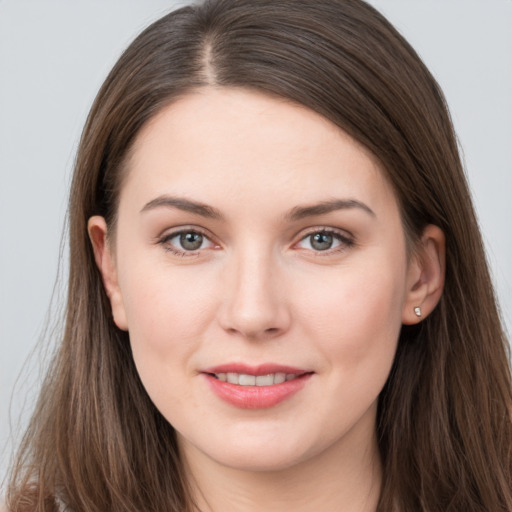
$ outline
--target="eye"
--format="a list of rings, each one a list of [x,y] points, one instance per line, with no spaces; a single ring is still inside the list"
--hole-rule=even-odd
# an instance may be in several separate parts
[[[205,239],[202,234],[194,232],[184,232],[174,237],[171,240],[179,241],[179,244],[183,249],[193,251],[200,249],[203,244]]]
[[[347,236],[332,230],[322,229],[322,230],[311,233],[301,239],[297,245],[299,248],[311,250],[317,252],[340,250],[352,246],[355,242]]]
[[[178,255],[186,256],[188,252],[194,254],[198,251],[215,247],[215,245],[205,234],[193,229],[188,229],[171,233],[163,237],[159,242],[168,250]]]

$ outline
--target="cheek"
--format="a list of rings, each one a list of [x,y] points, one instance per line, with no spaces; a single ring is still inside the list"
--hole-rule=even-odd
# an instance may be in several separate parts
[[[356,423],[368,421],[367,428],[372,430],[378,397],[388,378],[395,355],[401,324],[401,307],[403,300],[401,269],[385,273],[376,271],[371,267],[365,267],[358,270],[352,269],[348,272],[340,272],[337,278],[325,283],[324,293],[318,287],[304,299],[302,306],[308,338],[314,342],[323,362],[320,373],[325,404],[318,400],[315,405],[315,414],[322,418],[324,437],[335,439],[341,431],[348,432]]]
[[[161,268],[158,272],[150,263],[145,265],[128,264],[130,271],[123,274],[127,277],[121,285],[130,335],[135,341],[143,343],[163,356],[174,340],[182,340],[181,346],[187,346],[193,336],[194,338],[210,320],[215,294],[215,290],[210,280],[202,279],[197,270],[191,268],[185,269]]]
[[[362,265],[358,268],[341,269],[334,280],[332,274],[324,286],[317,286],[309,293],[305,295],[301,307],[305,320],[304,324],[310,338],[317,340],[317,344],[333,368],[340,368],[345,376],[351,375],[355,376],[363,372],[388,371],[393,359],[401,326],[401,316],[405,284],[403,276],[403,265],[389,263],[380,265]]]
[[[170,399],[178,403],[189,399],[187,387],[181,387],[180,376],[192,373],[191,359],[203,343],[205,333],[214,316],[214,306],[215,290],[206,282],[196,275],[192,276],[188,269],[173,272],[169,269],[156,272],[153,265],[130,265],[130,272],[124,273],[125,279],[122,285],[123,296],[128,322],[128,328],[133,357],[141,379],[148,392],[155,404],[168,403]],[[180,392],[166,393],[170,388]]]

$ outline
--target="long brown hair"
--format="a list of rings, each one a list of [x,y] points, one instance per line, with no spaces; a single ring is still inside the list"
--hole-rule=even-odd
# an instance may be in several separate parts
[[[466,512],[512,510],[512,462],[511,385],[506,341],[498,314],[483,247],[445,100],[439,87],[414,50],[376,10],[360,0],[208,0],[200,5],[179,9],[151,25],[125,51],[103,85],[90,112],[79,147],[69,205],[70,267],[66,326],[62,344],[49,373],[13,472],[7,498],[11,512],[57,510],[60,502],[73,511],[183,511],[191,508],[172,426],[158,412],[141,385],[131,355],[128,335],[115,327],[87,234],[87,220],[93,215],[103,215],[114,230],[124,162],[141,127],[163,107],[193,89],[206,86],[248,88],[288,99],[322,114],[372,151],[379,159],[398,195],[406,237],[413,243],[428,223],[437,225],[446,233],[446,288],[437,309],[417,327],[403,327],[393,368],[379,401],[377,430],[384,475],[378,511]]]

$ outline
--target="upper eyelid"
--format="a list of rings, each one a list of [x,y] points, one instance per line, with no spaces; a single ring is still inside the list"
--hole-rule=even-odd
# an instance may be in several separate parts
[[[174,237],[182,233],[192,232],[196,232],[207,238],[211,241],[214,242],[215,237],[207,230],[203,228],[197,226],[187,225],[171,228],[167,228],[160,233],[156,238],[157,241],[160,241],[164,239],[169,239]]]
[[[327,226],[319,226],[317,227],[312,227],[301,230],[295,237],[298,241],[302,240],[307,237],[313,235],[317,233],[323,233],[323,232],[331,234],[338,235],[341,237],[353,240],[355,235],[344,229],[331,227]]]
[[[213,240],[211,236],[206,233],[201,229],[196,227],[192,228],[182,227],[180,228],[175,228],[170,231],[164,230],[162,235],[158,236],[155,241],[155,244],[163,247],[165,251],[169,252],[177,256],[189,258],[197,257],[205,250],[218,248],[218,244]],[[169,242],[169,241],[183,233],[189,233],[194,232],[199,234],[209,241],[212,247],[200,248],[193,250],[187,250]]]
[[[314,257],[328,257],[338,253],[341,253],[350,248],[357,246],[356,238],[350,233],[345,230],[328,227],[323,227],[321,228],[311,228],[307,231],[297,236],[292,245],[292,249],[310,252],[316,256]],[[316,251],[312,249],[296,247],[309,237],[318,233],[328,233],[338,239],[339,246],[321,251]]]
[[[218,245],[222,245],[212,233],[204,228],[194,225],[185,225],[172,228],[168,228],[162,231],[162,233],[157,236],[155,241],[159,243],[167,241],[182,233],[193,232],[197,232],[209,240],[213,244]],[[350,232],[345,229],[337,228],[330,226],[313,226],[303,229],[293,237],[292,246],[310,236],[319,233],[325,232],[341,238],[350,240],[353,243],[355,243],[355,238]]]

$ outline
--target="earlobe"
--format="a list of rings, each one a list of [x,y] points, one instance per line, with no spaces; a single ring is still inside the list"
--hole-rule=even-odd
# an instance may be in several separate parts
[[[100,216],[92,216],[88,222],[88,232],[93,248],[96,264],[101,274],[106,293],[110,301],[114,320],[117,327],[123,330],[128,330],[126,315],[121,292],[118,281],[114,256],[107,237],[107,226],[104,218]]]
[[[435,225],[428,225],[424,230],[422,235],[411,258],[408,269],[406,297],[404,303],[402,314],[402,323],[408,325],[419,323],[434,310],[442,295],[445,277],[445,237],[443,231]]]

